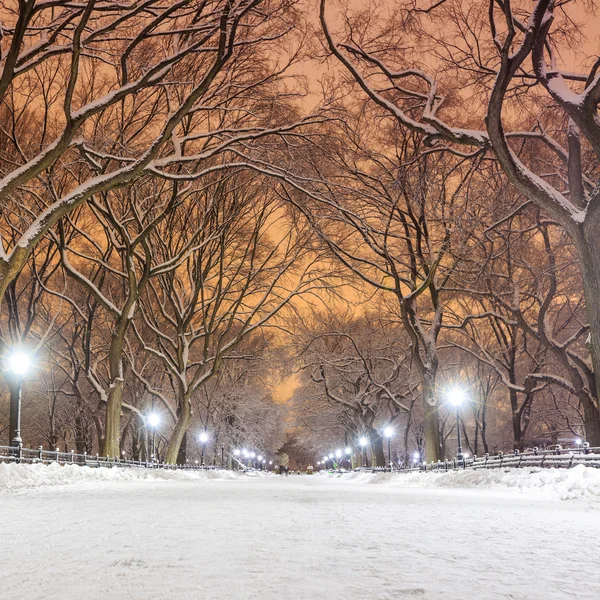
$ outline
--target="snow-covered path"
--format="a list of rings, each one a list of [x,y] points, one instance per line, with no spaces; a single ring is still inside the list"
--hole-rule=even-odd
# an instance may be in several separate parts
[[[373,600],[410,598],[487,600],[499,598],[579,600],[600,598],[600,557],[596,549],[600,536],[600,504],[588,501],[559,501],[526,496],[516,491],[465,490],[374,485],[318,477],[293,476],[223,481],[134,481],[96,482],[0,493],[0,599],[147,599],[161,598],[295,600]]]

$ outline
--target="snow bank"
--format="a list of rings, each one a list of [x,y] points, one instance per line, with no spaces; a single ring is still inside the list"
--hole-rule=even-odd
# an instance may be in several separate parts
[[[408,487],[463,488],[478,488],[498,490],[512,489],[517,491],[538,493],[543,496],[566,500],[585,498],[594,498],[600,500],[600,469],[579,465],[570,469],[486,469],[455,471],[444,473],[377,473],[357,472],[345,474],[329,474],[329,477],[369,484],[385,484]]]
[[[48,465],[38,464],[32,465],[0,463],[0,490],[32,488],[78,484],[89,482],[110,481],[174,481],[228,480],[251,476],[258,477],[268,475],[264,473],[254,472],[244,473],[222,470],[193,471],[133,468],[96,468],[73,465],[62,466],[56,463]]]

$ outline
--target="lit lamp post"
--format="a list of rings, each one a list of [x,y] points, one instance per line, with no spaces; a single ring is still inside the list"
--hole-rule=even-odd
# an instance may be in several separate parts
[[[340,460],[342,457],[342,453],[341,449],[337,449],[335,452],[335,456],[337,460],[336,463],[339,469],[340,464]]]
[[[387,439],[388,445],[388,459],[390,471],[392,471],[392,467],[391,446],[391,438],[393,435],[394,431],[392,427],[389,426],[384,429],[384,434]]]
[[[368,444],[368,439],[365,437],[361,437],[359,441],[359,443],[362,449],[362,465],[368,467],[366,456],[366,448]]]
[[[462,450],[461,441],[460,423],[459,410],[461,405],[464,400],[464,393],[459,387],[455,387],[450,390],[448,395],[450,403],[455,406],[456,412],[457,443],[457,460],[462,461],[464,457]]]
[[[413,463],[415,466],[419,463],[421,455],[421,453],[419,452],[414,452],[413,457]]]
[[[250,456],[253,469],[254,467],[255,469],[255,461],[256,453],[254,452],[250,452]]]
[[[147,423],[151,429],[151,459],[154,463],[156,459],[156,446],[155,439],[156,429],[160,422],[160,418],[158,414],[152,412],[147,418]]]
[[[205,447],[208,440],[208,435],[204,430],[199,436],[199,441],[201,444],[201,466],[205,466]]]
[[[351,471],[354,467],[352,458],[352,451],[350,447],[346,447],[345,449],[345,453],[347,457]]]
[[[22,446],[21,429],[21,389],[23,379],[31,367],[31,360],[29,355],[22,351],[17,351],[8,355],[6,362],[6,369],[9,375],[8,379],[10,391],[10,408],[9,431],[9,444],[17,449],[17,458],[20,458]]]

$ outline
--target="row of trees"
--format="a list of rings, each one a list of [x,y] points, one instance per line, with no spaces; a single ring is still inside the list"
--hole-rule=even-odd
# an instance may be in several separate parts
[[[265,345],[290,344],[303,374],[298,417],[310,429],[370,434],[378,463],[383,457],[378,431],[383,423],[404,421],[404,451],[417,444],[431,461],[445,456],[448,435],[443,390],[452,382],[467,382],[473,402],[472,445],[486,449],[494,436],[522,448],[543,423],[560,431],[583,431],[592,445],[600,445],[598,386],[600,354],[594,341],[600,337],[598,221],[598,62],[584,60],[585,72],[559,66],[559,48],[587,38],[579,14],[545,0],[528,7],[492,0],[487,7],[446,0],[423,7],[411,1],[388,10],[377,3],[357,7],[319,0],[320,33],[306,26],[301,4],[290,0],[252,0],[87,2],[75,5],[28,0],[7,8],[0,93],[2,112],[0,290],[4,352],[32,344],[48,353],[46,380],[58,381],[75,415],[86,415],[101,452],[117,456],[125,433],[139,428],[149,403],[160,405],[173,423],[165,459],[183,461],[195,405],[201,396],[213,407],[214,381],[232,368],[229,380],[263,390],[269,371],[248,385],[233,375],[244,361],[264,359]],[[305,92],[298,71],[308,49],[330,63],[330,73],[322,78],[319,108],[309,115],[302,107],[314,104],[314,84]],[[38,387],[51,399],[57,387],[46,382]],[[223,424],[245,412],[235,407]]]

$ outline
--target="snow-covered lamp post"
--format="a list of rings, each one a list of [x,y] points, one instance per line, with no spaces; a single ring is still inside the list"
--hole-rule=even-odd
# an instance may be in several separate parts
[[[10,445],[17,449],[17,458],[20,458],[22,446],[22,441],[20,429],[21,425],[21,390],[23,378],[28,373],[32,363],[30,355],[23,351],[14,351],[6,356],[6,369],[9,374],[10,404],[9,441]]]
[[[146,420],[147,424],[151,429],[151,459],[154,463],[156,459],[156,448],[155,439],[156,429],[160,423],[160,419],[159,415],[155,413],[151,413]]]
[[[464,394],[463,390],[458,387],[453,387],[448,393],[448,398],[450,403],[455,407],[456,411],[457,444],[457,458],[460,462],[464,457],[462,451],[461,441],[460,424],[460,418],[459,413],[460,407],[464,400]]]
[[[199,441],[201,444],[201,466],[204,467],[205,465],[205,447],[208,440],[208,434],[204,430],[199,436]]]
[[[368,444],[368,439],[364,436],[360,438],[359,443],[362,449],[362,462],[363,466],[368,466],[366,458],[366,448]]]
[[[384,429],[384,434],[387,439],[388,445],[388,459],[390,471],[392,470],[391,444],[391,438],[394,432],[393,427],[389,426]]]

